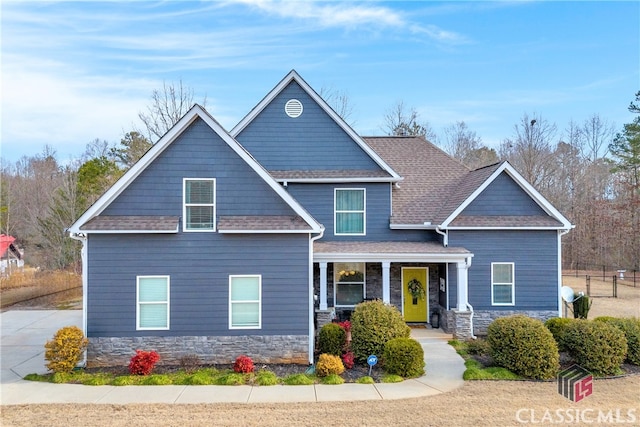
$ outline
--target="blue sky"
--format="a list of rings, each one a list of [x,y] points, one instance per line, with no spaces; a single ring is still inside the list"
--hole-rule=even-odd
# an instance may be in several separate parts
[[[207,97],[207,109],[228,131],[292,69],[296,69],[315,90],[330,89],[346,93],[353,111],[350,120],[361,135],[381,135],[385,113],[400,101],[418,111],[437,133],[456,121],[464,120],[489,146],[495,147],[505,138],[513,136],[514,126],[524,114],[537,114],[558,126],[558,138],[571,119],[580,123],[595,113],[619,128],[633,118],[626,108],[640,86],[640,2],[357,2],[244,0],[240,1],[88,2],[50,2],[2,1],[2,106],[1,157],[10,162],[42,152],[46,144],[53,146],[61,160],[80,156],[87,143],[97,138],[117,144],[125,132],[142,127],[136,115],[149,105],[151,92],[167,82],[181,82],[195,91],[197,102]]]

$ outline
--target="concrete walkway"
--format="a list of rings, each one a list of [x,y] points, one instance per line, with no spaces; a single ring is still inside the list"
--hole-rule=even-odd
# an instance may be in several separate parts
[[[48,403],[88,403],[111,404],[144,403],[251,403],[316,402],[401,399],[428,396],[450,391],[463,385],[462,375],[465,369],[463,361],[447,343],[451,336],[438,329],[412,329],[412,337],[419,341],[424,348],[427,374],[419,378],[392,384],[381,383],[369,385],[360,384],[293,386],[90,386],[68,384],[56,384],[25,381],[21,378],[30,373],[46,373],[44,357],[44,345],[61,327],[73,325],[80,326],[82,312],[77,310],[56,311],[52,310],[22,310],[0,313],[1,334],[0,339],[0,401],[1,405]]]

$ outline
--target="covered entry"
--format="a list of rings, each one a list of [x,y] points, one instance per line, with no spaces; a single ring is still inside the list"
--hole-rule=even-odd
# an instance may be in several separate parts
[[[429,297],[428,293],[429,285],[429,269],[425,267],[402,267],[401,281],[403,288],[402,295],[403,307],[403,314],[406,322],[427,322],[429,310]]]

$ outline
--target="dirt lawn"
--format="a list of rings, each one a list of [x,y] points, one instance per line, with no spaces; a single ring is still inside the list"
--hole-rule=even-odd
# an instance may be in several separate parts
[[[588,318],[592,319],[599,316],[630,317],[635,317],[640,318],[640,285],[634,288],[631,281],[619,281],[617,288],[617,298],[612,297],[613,292],[612,281],[610,277],[606,282],[601,280],[601,278],[591,277],[590,288],[592,304]],[[568,276],[562,276],[563,285],[571,287],[575,293],[581,291],[586,293],[586,283],[585,276],[576,277]],[[568,309],[568,317],[572,317],[572,313]]]

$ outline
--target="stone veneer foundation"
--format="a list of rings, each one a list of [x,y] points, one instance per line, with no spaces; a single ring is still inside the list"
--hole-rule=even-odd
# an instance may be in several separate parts
[[[543,322],[550,318],[558,317],[558,312],[553,310],[539,311],[501,310],[477,310],[473,312],[473,318],[470,311],[462,312],[455,310],[448,310],[440,309],[440,325],[445,332],[453,334],[456,339],[467,339],[474,335],[478,335],[482,336],[486,335],[488,326],[497,318],[515,315],[523,315],[543,321]],[[473,331],[471,331],[471,325],[473,325]]]
[[[290,335],[267,336],[253,335],[255,336],[178,336],[160,337],[156,336],[146,337],[97,337],[89,338],[89,345],[87,351],[87,367],[117,366],[128,365],[136,350],[157,351],[161,358],[159,364],[170,365],[176,365],[180,363],[180,358],[187,355],[197,355],[203,364],[232,364],[239,355],[246,355],[252,358],[255,363],[278,363],[309,364],[309,358],[308,335]]]

